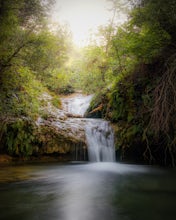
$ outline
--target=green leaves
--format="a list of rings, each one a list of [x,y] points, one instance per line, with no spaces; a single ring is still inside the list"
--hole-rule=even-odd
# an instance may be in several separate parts
[[[33,117],[35,118],[38,113],[39,103],[38,97],[41,92],[43,89],[41,85],[35,78],[28,68],[26,67],[18,67],[20,68],[15,67],[12,72],[12,70],[11,70],[5,74],[2,80],[2,85],[0,89],[1,90],[0,99],[3,100],[0,105],[1,105],[1,114],[9,114],[13,115],[20,116],[20,115]]]
[[[7,148],[6,150],[10,155],[23,156],[28,156],[32,154],[32,148],[34,144],[35,139],[34,134],[34,125],[29,121],[25,119],[16,119],[18,120],[11,122],[13,123],[7,123],[6,125],[6,129],[4,137],[5,141],[5,144]]]
[[[69,37],[65,27],[59,26],[52,31],[51,31],[49,26],[44,20],[46,16],[46,10],[51,1],[46,1],[34,0],[30,1],[22,0],[18,0],[12,1],[10,0],[4,1],[0,5],[0,10],[4,12],[0,14],[0,38],[1,42],[0,47],[0,101],[1,99],[0,108],[0,115],[7,114],[18,116],[28,116],[34,118],[37,116],[40,103],[38,98],[40,94],[48,89],[54,92],[59,92],[61,88],[67,87],[69,80],[66,76],[67,72],[65,67],[65,63],[69,46]]]
[[[52,27],[45,21],[51,1],[33,0],[29,1],[25,0],[0,0],[0,79],[0,118],[13,118],[13,120],[7,121],[4,131],[0,131],[0,138],[3,143],[2,146],[5,146],[4,152],[12,155],[21,156],[26,156],[31,155],[35,144],[34,132],[35,122],[40,113],[39,108],[42,104],[42,100],[39,98],[41,94],[49,90],[56,93],[52,95],[52,104],[57,107],[60,107],[60,101],[57,93],[66,88],[68,91],[69,83],[68,71],[65,65],[67,58],[67,54],[70,47],[70,38],[68,31],[64,26]]]

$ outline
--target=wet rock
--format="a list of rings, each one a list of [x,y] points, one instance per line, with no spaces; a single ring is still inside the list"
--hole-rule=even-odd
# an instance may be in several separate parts
[[[37,127],[36,138],[38,145],[39,146],[34,148],[35,155],[52,155],[50,154],[66,155],[70,154],[74,155],[74,159],[83,159],[81,155],[84,155],[84,159],[87,152],[87,147],[85,133],[85,119],[82,118],[82,115],[71,112],[68,111],[68,103],[71,97],[64,99],[62,109],[58,109],[51,104],[51,99],[50,95],[44,94],[42,98],[48,104],[41,108],[43,115],[38,118],[36,122]],[[80,102],[83,102],[81,94],[80,96]],[[77,151],[77,153],[74,152]]]
[[[82,130],[77,127],[71,127],[70,123],[64,124],[60,124],[58,120],[56,121],[52,121],[50,124],[48,121],[44,122],[39,126],[39,130],[37,136],[38,142],[39,142],[41,147],[40,147],[36,153],[41,154],[51,154],[55,153],[64,154],[72,153],[74,150],[74,146],[85,146],[86,144],[85,139],[85,135],[84,130]]]

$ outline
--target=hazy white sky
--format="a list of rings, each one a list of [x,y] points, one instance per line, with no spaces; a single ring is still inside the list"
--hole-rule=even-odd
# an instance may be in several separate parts
[[[98,26],[102,25],[107,23],[110,18],[111,20],[112,14],[113,13],[107,9],[109,9],[111,4],[106,0],[56,0],[56,3],[53,10],[53,20],[57,22],[64,23],[62,22],[68,23],[73,34],[73,39],[74,43],[78,46],[85,46],[90,36],[90,29],[93,33],[94,32],[96,31]]]

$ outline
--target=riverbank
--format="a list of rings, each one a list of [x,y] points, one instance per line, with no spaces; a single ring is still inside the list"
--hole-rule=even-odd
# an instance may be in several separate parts
[[[38,156],[22,157],[18,157],[10,156],[6,154],[1,154],[0,157],[0,166],[12,165],[21,164],[38,163],[43,163],[56,162],[60,162],[60,163],[64,162],[68,162],[72,160],[72,156],[70,155],[42,155]]]

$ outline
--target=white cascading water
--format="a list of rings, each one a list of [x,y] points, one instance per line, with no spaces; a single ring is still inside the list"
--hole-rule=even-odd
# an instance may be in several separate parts
[[[65,111],[71,114],[79,116],[83,116],[89,106],[91,100],[93,96],[94,95],[88,95],[86,96],[78,93],[77,95],[76,93],[76,96],[68,98],[63,98],[62,101],[63,109],[64,107]]]
[[[112,128],[107,121],[100,119],[91,119],[87,122],[85,132],[86,130],[86,135],[88,147],[88,150],[89,160],[95,162],[114,162],[115,160],[114,140],[114,134]]]
[[[113,130],[108,121],[106,121],[102,119],[96,119],[90,118],[92,119],[84,119],[85,124],[85,131],[88,148],[88,152],[89,160],[92,162],[114,162],[115,160],[114,136]],[[83,94],[79,94],[71,98],[63,98],[62,101],[63,107],[65,111],[72,114],[72,115],[76,115],[83,116],[90,104],[90,102],[93,96],[92,95],[86,96],[81,95]]]

